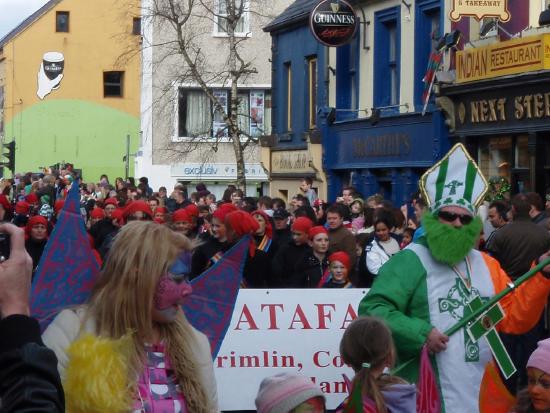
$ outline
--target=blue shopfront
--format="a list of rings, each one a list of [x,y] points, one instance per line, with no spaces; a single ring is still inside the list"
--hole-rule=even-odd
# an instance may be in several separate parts
[[[444,155],[449,148],[448,129],[440,111],[435,111],[424,116],[418,113],[396,115],[382,118],[373,126],[371,119],[359,119],[337,122],[324,127],[323,140],[323,163],[328,179],[328,199],[335,199],[345,186],[353,185],[365,198],[378,192],[397,206],[409,201],[418,188],[418,180],[422,173]]]

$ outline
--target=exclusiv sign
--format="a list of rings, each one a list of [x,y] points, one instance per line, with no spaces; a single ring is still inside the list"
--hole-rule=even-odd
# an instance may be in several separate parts
[[[313,9],[310,15],[310,28],[315,38],[321,43],[330,47],[336,47],[341,46],[349,42],[353,37],[358,25],[358,19],[352,6],[344,0],[323,0]]]

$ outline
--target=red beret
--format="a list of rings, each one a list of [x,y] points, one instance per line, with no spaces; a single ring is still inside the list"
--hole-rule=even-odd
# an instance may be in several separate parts
[[[309,218],[303,217],[299,217],[294,220],[294,221],[291,227],[291,231],[303,232],[307,234],[312,227],[313,227],[313,223],[312,222]]]
[[[191,217],[198,217],[199,215],[199,210],[198,206],[194,204],[191,204],[184,208]]]
[[[264,211],[260,210],[256,210],[251,213],[253,217],[256,215],[262,216],[266,224],[265,234],[268,238],[272,238],[272,229],[271,220],[270,218]]]
[[[317,235],[320,234],[327,234],[328,236],[328,232],[327,229],[323,226],[318,225],[320,226],[315,226],[310,229],[308,235],[309,233],[309,238],[312,239]]]
[[[65,203],[65,200],[61,199],[60,200],[56,200],[54,204],[54,209],[55,213],[59,213],[63,208]]]
[[[116,198],[107,198],[104,202],[104,206],[111,205],[115,205],[113,206],[118,207],[118,202]]]
[[[250,215],[244,211],[240,210],[231,212],[225,216],[225,225],[230,226],[233,230],[238,236],[242,236],[248,234],[253,234],[259,229],[259,225],[257,221]]]
[[[105,211],[101,208],[95,208],[91,211],[90,216],[90,218],[93,219],[103,219],[105,216]]]
[[[113,220],[117,220],[121,225],[123,222],[123,215],[124,211],[121,209],[116,208],[113,212],[112,211],[111,218]]]
[[[47,219],[45,217],[37,215],[38,216],[34,216],[29,219],[25,228],[26,236],[30,238],[30,232],[33,227],[37,225],[43,225],[47,227],[48,223]]]
[[[29,212],[30,206],[27,202],[23,201],[20,201],[16,203],[15,208],[15,212],[18,214],[26,214]]]
[[[342,263],[348,270],[349,271],[351,267],[349,255],[346,252],[340,251],[336,252],[335,252],[328,257],[329,263],[331,263],[335,261],[338,261]]]
[[[225,217],[230,213],[238,210],[236,206],[231,203],[224,203],[216,209],[213,214],[213,217],[218,219],[222,222],[225,222]]]
[[[172,222],[184,222],[191,223],[192,219],[191,215],[189,213],[186,209],[178,209],[173,213],[172,218]]]
[[[4,209],[6,211],[11,211],[12,207],[8,199],[5,195],[1,194],[0,195],[0,204]]]
[[[164,207],[158,207],[155,209],[155,213],[161,213],[166,214],[168,212],[166,208]]]
[[[25,199],[29,204],[33,204],[38,202],[39,201],[37,195],[34,193],[29,193],[25,198]]]
[[[151,219],[153,218],[153,214],[151,209],[149,205],[144,201],[138,200],[130,203],[125,209],[123,213],[123,217],[126,218],[130,215],[134,214],[136,212],[140,211],[148,215]]]

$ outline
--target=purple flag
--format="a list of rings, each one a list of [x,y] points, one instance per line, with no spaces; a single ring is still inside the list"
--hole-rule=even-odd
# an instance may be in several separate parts
[[[43,331],[59,311],[67,307],[82,304],[88,299],[99,272],[99,264],[93,254],[83,218],[80,212],[79,180],[75,180],[68,194],[57,223],[48,241],[43,253],[32,285],[31,302],[31,312],[39,321]]]
[[[224,254],[222,258],[198,277],[192,280],[193,293],[188,298],[183,308],[187,318],[192,325],[208,337],[211,347],[212,357],[215,358],[220,348],[231,320],[239,289],[249,245],[250,237],[246,236]]]

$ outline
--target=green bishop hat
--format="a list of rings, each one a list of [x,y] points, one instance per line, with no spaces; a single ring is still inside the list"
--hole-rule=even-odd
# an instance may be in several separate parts
[[[423,175],[420,180],[420,189],[431,211],[436,212],[441,208],[447,206],[458,206],[467,209],[474,215],[477,208],[483,200],[488,188],[487,182],[477,165],[467,152],[464,146],[459,143],[454,146],[442,159],[427,171]]]

